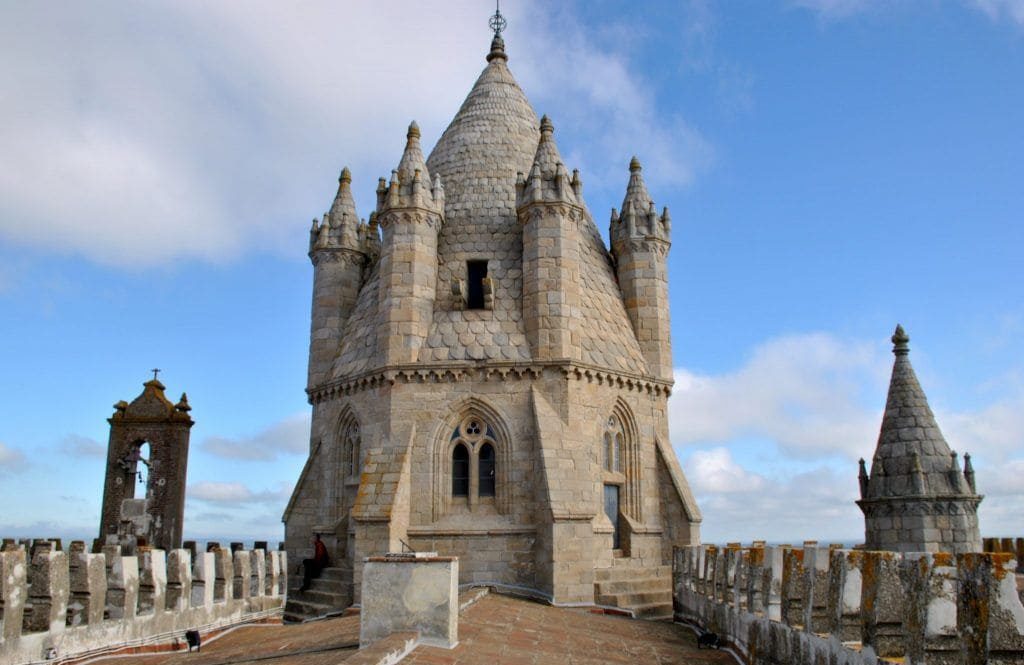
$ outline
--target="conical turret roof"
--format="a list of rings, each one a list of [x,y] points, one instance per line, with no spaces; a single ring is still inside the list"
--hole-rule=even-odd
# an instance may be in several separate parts
[[[425,162],[431,178],[438,177],[445,193],[444,219],[439,232],[437,248],[438,272],[433,318],[424,346],[417,353],[420,362],[479,360],[523,360],[531,357],[522,310],[522,229],[516,211],[516,173],[530,173],[541,136],[539,118],[508,68],[503,39],[496,35],[487,56],[487,65]],[[580,227],[580,276],[582,297],[579,318],[580,360],[599,367],[644,374],[647,368],[627,316],[604,243],[589,216]],[[352,375],[374,365],[372,343],[378,297],[378,270],[374,265],[348,323],[333,375],[337,378]],[[469,260],[486,260],[492,295],[493,310],[464,309],[458,301],[458,280],[465,280]]]
[[[922,495],[959,495],[971,493],[964,483],[955,456],[943,436],[909,359],[909,337],[900,325],[892,337],[895,357],[883,419],[871,470],[872,479],[885,477],[884,486],[873,488],[877,498]]]

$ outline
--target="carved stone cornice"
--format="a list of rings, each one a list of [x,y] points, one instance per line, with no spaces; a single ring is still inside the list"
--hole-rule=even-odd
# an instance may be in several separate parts
[[[626,239],[621,239],[615,242],[613,246],[616,255],[621,255],[627,253],[638,253],[643,252],[650,253],[654,253],[663,258],[666,257],[671,246],[671,242],[666,239],[651,235],[652,236],[639,236]]]
[[[443,222],[443,217],[435,211],[427,208],[417,208],[409,207],[407,208],[388,208],[379,213],[377,219],[382,229],[385,229],[392,224],[397,222],[415,224],[422,224],[435,229],[439,229]]]
[[[400,364],[384,366],[346,378],[333,380],[306,389],[311,404],[398,383],[455,383],[465,381],[489,381],[534,380],[545,376],[560,375],[564,380],[582,381],[665,398],[669,397],[674,382],[646,375],[609,369],[574,361],[556,360],[527,362],[507,361],[454,363],[450,362]]]
[[[867,518],[901,516],[905,515],[914,516],[946,516],[976,514],[977,508],[983,499],[984,495],[950,495],[946,496],[929,496],[863,499],[855,501]]]
[[[324,248],[314,248],[309,254],[311,260],[313,265],[317,266],[321,264],[345,262],[353,265],[362,266],[368,259],[367,255],[361,251],[349,248],[339,247],[326,247]]]
[[[585,212],[583,208],[570,202],[560,201],[538,201],[524,204],[517,209],[517,219],[524,226],[532,222],[554,217],[567,218],[578,224],[585,218]]]

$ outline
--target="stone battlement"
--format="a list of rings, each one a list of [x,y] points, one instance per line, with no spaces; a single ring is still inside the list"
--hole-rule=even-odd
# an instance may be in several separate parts
[[[6,539],[0,552],[0,665],[11,665],[54,658],[62,660],[122,647],[182,640],[185,630],[203,630],[280,616],[286,597],[287,557],[284,551],[228,549],[212,544],[210,551],[194,553],[193,549],[162,550],[143,548],[131,556],[122,554],[120,546],[105,546],[100,553],[89,553],[82,541],[74,541],[65,552],[58,541],[34,540],[19,544]]]
[[[908,664],[995,665],[1024,662],[1024,607],[1013,553],[905,553],[841,549],[807,541],[802,547],[730,544],[723,547],[708,545],[674,549],[673,590],[675,617],[716,633],[748,663],[800,665],[873,665],[888,657]]]

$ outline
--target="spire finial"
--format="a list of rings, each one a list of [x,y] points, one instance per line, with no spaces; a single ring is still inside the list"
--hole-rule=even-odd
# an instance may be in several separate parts
[[[898,356],[904,356],[909,354],[909,348],[908,344],[910,339],[906,332],[900,324],[898,324],[891,338],[892,343],[894,344],[893,353]]]
[[[347,166],[342,169],[339,178],[339,183],[351,183],[352,180],[351,173]]]
[[[419,139],[421,136],[420,130],[415,120],[410,123],[407,134],[407,139]]]
[[[500,12],[500,0],[496,0],[496,13],[489,18],[489,27],[493,30],[495,37],[499,37],[506,27],[507,25],[507,21]]]
[[[489,53],[485,59],[490,63],[493,59],[507,60],[505,49],[504,41],[501,35],[507,24],[505,19],[500,12],[500,3],[496,5],[496,11],[494,15],[490,17],[489,24],[490,28],[494,31],[494,35],[491,44]]]
[[[634,155],[631,159],[629,167],[631,173],[634,172],[638,172],[642,170],[640,162],[636,156]]]
[[[540,123],[540,130],[542,134],[549,136],[553,133],[554,129],[553,124],[546,114],[542,116]]]

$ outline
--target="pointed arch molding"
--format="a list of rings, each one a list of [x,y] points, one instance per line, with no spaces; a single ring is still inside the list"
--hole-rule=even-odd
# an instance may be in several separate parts
[[[349,506],[344,506],[346,482],[353,476],[349,471],[351,458],[355,455],[358,460],[355,478],[359,478],[359,470],[362,466],[362,458],[364,447],[362,439],[362,430],[360,421],[350,404],[346,404],[342,409],[335,423],[335,427],[331,433],[331,441],[330,464],[326,467],[332,470],[333,476],[327,486],[332,488],[332,495],[329,499],[329,513],[336,523],[346,517]],[[350,449],[347,434],[351,427],[355,427],[358,434],[355,441],[355,450]]]
[[[475,416],[491,427],[494,435],[487,440],[493,443],[495,455],[495,507],[500,514],[510,515],[512,511],[511,472],[512,456],[511,451],[512,441],[506,418],[494,407],[478,397],[469,397],[455,404],[436,429],[432,438],[433,473],[432,477],[432,514],[434,522],[449,513],[452,496],[452,455],[458,441],[452,438],[453,431],[466,419]],[[478,464],[476,451],[471,456],[471,468]]]
[[[641,480],[642,459],[640,452],[640,442],[639,430],[633,413],[626,402],[618,398],[612,408],[611,413],[618,417],[623,426],[626,440],[622,453],[623,457],[623,473],[625,477],[625,494],[622,507],[623,512],[636,521],[643,523],[643,506]]]

